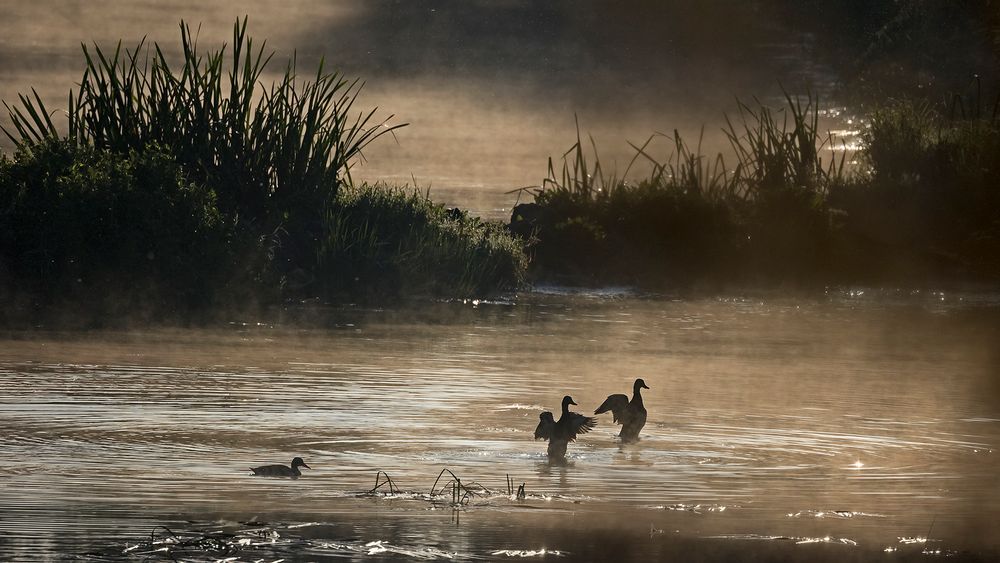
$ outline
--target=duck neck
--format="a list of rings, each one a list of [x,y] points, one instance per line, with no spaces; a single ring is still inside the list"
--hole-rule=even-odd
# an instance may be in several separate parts
[[[562,404],[562,410],[561,414],[562,416],[566,416],[569,412],[569,401],[564,400]]]
[[[634,385],[634,389],[633,397],[630,403],[641,406],[643,405],[641,394],[641,388],[639,385]]]

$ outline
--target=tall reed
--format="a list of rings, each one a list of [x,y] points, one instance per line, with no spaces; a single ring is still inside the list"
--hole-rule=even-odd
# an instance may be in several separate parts
[[[448,209],[431,201],[426,193],[382,184],[364,185],[344,189],[328,210],[318,255],[318,274],[328,295],[345,292],[361,298],[377,295],[427,294],[473,297],[500,290],[517,288],[522,282],[528,261],[521,242],[507,231],[504,225],[482,221],[457,209]]]
[[[76,142],[121,153],[154,145],[170,150],[191,179],[215,189],[222,212],[272,226],[297,220],[297,216],[316,217],[350,175],[351,163],[369,143],[401,126],[374,120],[375,110],[354,113],[353,107],[362,85],[335,72],[327,72],[322,61],[311,80],[300,81],[293,56],[280,78],[267,88],[262,80],[274,55],[247,35],[247,19],[234,23],[231,45],[208,51],[200,50],[188,24],[180,22],[182,53],[180,64],[172,66],[160,45],[141,42],[133,49],[123,49],[121,43],[110,53],[98,46],[82,48],[87,63],[77,92],[68,94],[67,135]],[[18,146],[29,146],[60,134],[47,109],[36,92],[19,96],[20,106],[6,105],[12,126],[3,132]]]
[[[676,129],[672,134],[655,133],[640,145],[629,143],[635,153],[622,174],[609,170],[601,160],[594,140],[589,138],[590,152],[581,138],[577,123],[577,141],[562,155],[562,165],[558,172],[550,157],[547,177],[536,195],[545,199],[556,195],[584,200],[595,200],[606,197],[618,190],[642,185],[700,193],[716,199],[756,199],[768,190],[795,187],[821,191],[828,182],[845,176],[847,151],[840,151],[824,161],[823,152],[835,144],[831,134],[821,134],[819,126],[819,99],[811,94],[801,98],[785,94],[785,105],[775,109],[755,99],[755,105],[739,102],[735,120],[725,115],[726,125],[723,131],[730,145],[731,167],[722,152],[711,158],[702,151],[703,129],[695,146],[688,144]],[[651,148],[654,141],[666,139],[671,149],[666,158],[654,156]],[[630,173],[639,160],[651,165],[650,173],[642,177],[630,180]]]
[[[621,175],[603,164],[592,138],[587,148],[578,131],[575,144],[563,156],[561,170],[549,161],[548,176],[534,196],[542,211],[536,212],[539,241],[535,248],[537,267],[573,272],[591,270],[593,259],[610,261],[614,266],[601,268],[621,281],[664,276],[676,280],[745,269],[747,262],[759,263],[771,271],[809,269],[826,256],[827,219],[825,197],[830,185],[846,180],[847,151],[824,155],[835,139],[820,133],[818,99],[811,95],[801,99],[786,94],[783,105],[775,109],[756,100],[754,105],[740,102],[735,117],[727,117],[724,132],[731,148],[727,155],[706,156],[702,149],[704,129],[693,146],[675,129],[672,134],[654,133],[643,144],[631,144],[634,155]],[[669,147],[666,159],[654,153],[655,142],[666,140]],[[649,166],[646,175],[634,179],[632,172],[640,162]]]
[[[825,163],[822,155],[825,150],[833,146],[834,138],[830,133],[822,134],[819,125],[819,99],[809,93],[804,99],[785,94],[785,105],[775,110],[757,99],[755,107],[739,101],[737,113],[739,120],[734,122],[727,114],[725,132],[736,159],[733,182],[745,197],[758,198],[766,191],[795,188],[822,192],[829,181],[843,177],[848,151],[840,151],[838,160],[836,152]]]

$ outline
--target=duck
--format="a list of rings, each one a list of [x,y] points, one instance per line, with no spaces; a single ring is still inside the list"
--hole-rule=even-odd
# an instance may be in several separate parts
[[[647,412],[643,404],[640,389],[650,389],[640,377],[633,383],[633,395],[631,402],[625,394],[611,394],[593,413],[601,414],[611,411],[613,415],[613,422],[623,425],[619,435],[623,443],[631,443],[639,440],[638,436],[647,419]]]
[[[302,474],[298,467],[312,468],[305,463],[301,457],[294,457],[291,462],[291,467],[278,464],[255,467],[250,468],[252,475],[272,477],[285,477],[298,478]]]
[[[562,411],[559,420],[555,420],[552,412],[548,411],[542,412],[539,416],[539,422],[534,434],[536,440],[541,439],[548,440],[547,455],[553,459],[560,459],[565,458],[568,443],[575,440],[577,436],[588,432],[596,426],[597,418],[586,416],[569,410],[569,405],[577,405],[570,396],[566,395],[562,401]]]

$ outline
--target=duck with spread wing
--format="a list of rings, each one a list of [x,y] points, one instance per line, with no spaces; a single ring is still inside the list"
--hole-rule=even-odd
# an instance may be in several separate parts
[[[633,395],[631,401],[625,394],[611,394],[599,408],[595,410],[595,414],[602,414],[611,410],[614,422],[621,424],[622,428],[619,435],[623,443],[637,442],[639,433],[645,424],[647,417],[647,412],[644,407],[640,389],[649,389],[641,378],[635,380],[633,387]]]
[[[535,439],[548,439],[548,456],[553,459],[561,459],[565,458],[568,443],[575,440],[579,434],[586,433],[593,429],[597,422],[596,418],[569,411],[569,405],[577,405],[570,396],[565,396],[562,401],[562,414],[557,422],[552,413],[548,411],[542,412],[539,417],[540,421],[535,431]]]

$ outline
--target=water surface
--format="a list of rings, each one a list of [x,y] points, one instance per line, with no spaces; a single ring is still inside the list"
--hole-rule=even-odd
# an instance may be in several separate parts
[[[882,550],[990,553],[1000,536],[1000,385],[996,350],[1000,311],[992,297],[833,292],[818,298],[675,299],[637,296],[613,290],[580,294],[557,290],[498,302],[449,302],[399,309],[305,310],[265,324],[237,323],[216,329],[158,329],[92,333],[14,332],[0,341],[0,549],[6,559],[35,559],[87,553],[121,554],[163,524],[175,531],[220,529],[234,532],[265,523],[281,537],[254,553],[299,557],[505,557],[507,551],[548,549],[585,560],[619,548],[619,556],[657,558],[693,553],[723,561],[751,548],[780,557],[864,558]],[[612,392],[629,392],[634,377],[644,377],[649,418],[640,444],[620,447],[609,418],[571,447],[568,465],[551,465],[531,434],[541,410],[556,410],[563,394],[571,394],[586,413]],[[491,490],[457,512],[426,495],[444,467]],[[286,463],[297,454],[313,467],[298,481],[252,478],[246,468],[263,463]],[[405,491],[388,498],[365,498],[381,468]],[[526,485],[527,501],[507,496],[506,476]]]

